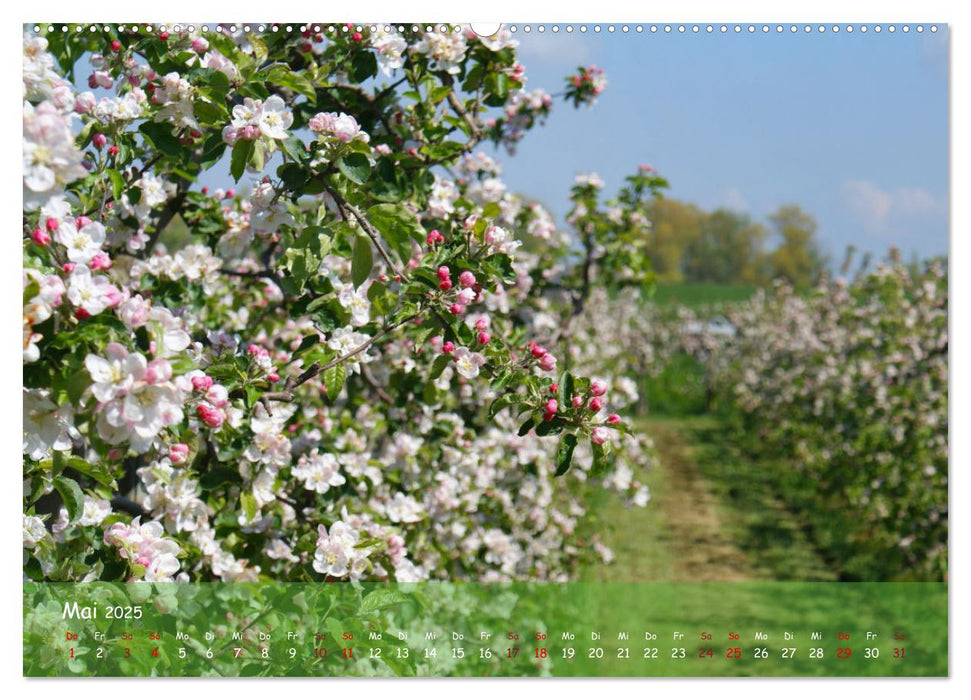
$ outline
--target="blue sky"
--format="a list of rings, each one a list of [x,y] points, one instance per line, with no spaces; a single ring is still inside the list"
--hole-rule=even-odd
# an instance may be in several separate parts
[[[948,51],[945,27],[935,35],[910,33],[796,34],[719,34],[717,27],[713,34],[591,34],[518,34],[520,59],[527,68],[527,89],[541,87],[553,93],[560,91],[563,77],[581,63],[602,66],[611,82],[592,110],[558,103],[546,125],[526,135],[514,157],[503,157],[505,182],[512,188],[543,201],[561,220],[567,208],[566,195],[576,173],[595,171],[605,179],[610,194],[639,163],[651,163],[672,182],[669,196],[712,208],[722,206],[747,212],[759,220],[784,203],[797,203],[818,218],[821,247],[837,261],[849,243],[882,257],[892,243],[925,257],[948,252]]]

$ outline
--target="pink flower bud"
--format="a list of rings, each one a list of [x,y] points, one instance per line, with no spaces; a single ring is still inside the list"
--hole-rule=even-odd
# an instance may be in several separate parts
[[[578,395],[574,395],[571,400],[572,405],[577,408],[583,405],[583,400],[582,396]]]
[[[189,446],[183,443],[177,443],[170,446],[168,455],[171,462],[176,465],[182,465],[186,463],[189,452]]]
[[[45,225],[48,231],[53,233],[59,226],[59,221],[52,217],[46,219]]]
[[[198,53],[204,53],[208,50],[209,46],[209,41],[201,37],[197,37],[192,40],[191,46],[194,51]]]
[[[478,342],[484,345],[490,342],[491,337],[488,333],[484,332],[479,332],[477,338]]]
[[[45,247],[50,243],[51,237],[46,231],[38,227],[32,231],[31,237],[34,242],[39,245]]]
[[[454,345],[452,341],[445,341],[442,345],[442,352],[445,354],[451,354],[454,350]]]
[[[450,279],[450,269],[445,265],[439,267],[436,274],[437,274],[438,279],[442,281]]]
[[[547,350],[543,347],[535,344],[536,343],[530,343],[528,346],[533,357],[538,359],[542,357],[547,354]]]
[[[109,156],[113,157],[117,155],[118,154],[118,150],[117,146],[113,145],[109,147],[107,152]],[[111,203],[109,203],[110,207]]]
[[[479,317],[475,322],[474,326],[476,330],[481,331],[487,331],[489,326],[488,320],[484,317]]]
[[[92,143],[96,149],[100,150],[104,148],[107,142],[105,135],[101,133],[95,133],[92,137]]]
[[[558,403],[556,399],[551,398],[546,402],[543,417],[544,421],[548,421],[552,419],[556,414],[558,409]]]
[[[607,429],[601,426],[597,426],[599,427],[594,428],[591,435],[591,441],[598,445],[602,445],[609,438],[609,433]]]
[[[271,372],[268,376],[269,381],[274,383],[279,381],[281,379],[280,378],[279,374],[275,372]]]
[[[78,229],[80,229],[92,223],[92,221],[89,217],[81,215],[77,217],[75,222]]]
[[[460,315],[464,310],[464,306],[457,302],[450,305],[449,308],[449,312],[455,315]]]
[[[607,385],[602,381],[598,380],[594,380],[591,382],[590,391],[591,395],[596,396],[603,396],[607,391]]]
[[[207,426],[214,429],[221,426],[225,419],[225,414],[219,409],[204,403],[197,405],[197,415]]]
[[[452,287],[452,283],[450,279],[446,277],[446,278],[442,279],[439,284],[439,288],[443,291],[449,291]]]
[[[213,379],[205,374],[191,377],[191,382],[194,389],[198,391],[208,391],[213,385]]]
[[[112,265],[112,261],[106,253],[101,252],[94,255],[89,262],[89,268],[94,271],[98,271],[110,269]]]
[[[608,416],[607,421],[611,425],[621,423],[622,419],[617,413],[613,413]]]
[[[602,401],[600,397],[595,397],[590,400],[589,406],[590,410],[594,412],[599,412],[602,408]]]
[[[66,262],[63,266],[63,270],[68,273],[70,274],[76,268],[76,264],[72,262]]]
[[[235,193],[234,189],[230,188],[226,190],[225,195],[226,199],[231,199],[235,197]]]
[[[466,288],[474,286],[476,283],[476,279],[473,273],[469,271],[463,271],[459,277],[459,282],[461,286]]]
[[[552,371],[556,366],[556,358],[553,356],[547,353],[540,358],[539,363],[540,368],[546,371]]]
[[[457,296],[457,300],[460,304],[464,305],[468,305],[474,301],[476,297],[476,293],[473,289],[467,288],[463,288]]]

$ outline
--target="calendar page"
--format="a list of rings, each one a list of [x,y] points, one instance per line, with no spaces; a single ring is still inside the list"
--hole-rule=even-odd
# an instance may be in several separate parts
[[[948,677],[948,310],[949,280],[948,25],[929,23],[252,23],[248,22],[23,24],[22,401],[23,677]]]

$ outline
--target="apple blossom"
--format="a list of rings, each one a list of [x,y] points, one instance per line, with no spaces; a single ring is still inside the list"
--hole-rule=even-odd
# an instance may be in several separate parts
[[[480,369],[486,362],[486,358],[481,354],[474,352],[463,346],[459,346],[454,349],[453,356],[455,360],[456,370],[459,374],[467,379],[473,379],[478,376]]]

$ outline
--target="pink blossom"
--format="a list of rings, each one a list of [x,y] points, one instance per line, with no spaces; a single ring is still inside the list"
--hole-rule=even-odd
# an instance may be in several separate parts
[[[211,428],[219,428],[225,420],[225,415],[222,410],[201,402],[197,407],[197,414],[204,423]]]
[[[600,445],[604,444],[609,436],[609,432],[606,428],[599,426],[594,428],[591,435],[591,439],[595,444]]]
[[[182,465],[186,463],[189,452],[189,446],[183,443],[175,443],[169,447],[168,455],[171,462],[176,465]]]
[[[594,380],[591,382],[590,391],[591,395],[596,397],[603,396],[607,391],[607,385],[602,381],[598,380]]]
[[[32,231],[31,237],[34,242],[39,245],[45,247],[50,243],[51,238],[48,233],[39,227]]]
[[[548,353],[542,356],[539,360],[539,367],[545,371],[551,371],[555,369],[557,361],[555,357]]]
[[[198,391],[208,391],[213,385],[213,379],[205,374],[192,376],[191,382],[194,389]]]

